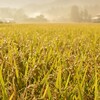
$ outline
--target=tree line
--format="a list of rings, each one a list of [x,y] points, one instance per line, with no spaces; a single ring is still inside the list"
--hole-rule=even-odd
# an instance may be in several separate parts
[[[77,6],[75,5],[71,7],[71,11],[70,15],[71,21],[76,22],[90,22],[91,20],[91,16],[88,11],[88,10],[84,8],[85,9],[81,9]]]

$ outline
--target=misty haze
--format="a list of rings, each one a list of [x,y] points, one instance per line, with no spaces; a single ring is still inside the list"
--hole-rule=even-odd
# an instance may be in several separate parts
[[[100,21],[100,0],[3,0],[1,1],[0,2],[0,20],[1,22],[5,20],[17,22],[49,22],[89,22],[98,20],[97,21],[97,22]]]

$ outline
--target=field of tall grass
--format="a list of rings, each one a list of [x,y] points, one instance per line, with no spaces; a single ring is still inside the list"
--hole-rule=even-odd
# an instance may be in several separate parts
[[[18,24],[20,25],[14,24],[1,24],[0,27],[0,100],[100,100],[100,24],[32,24]]]

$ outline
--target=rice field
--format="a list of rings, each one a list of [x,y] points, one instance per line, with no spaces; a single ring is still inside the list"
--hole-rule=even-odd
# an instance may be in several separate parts
[[[0,27],[0,100],[100,100],[100,24],[1,24]]]

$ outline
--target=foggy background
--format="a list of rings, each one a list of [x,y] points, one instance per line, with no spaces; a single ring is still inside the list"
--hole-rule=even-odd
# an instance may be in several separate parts
[[[92,17],[94,17],[98,14],[100,14],[100,0],[0,0],[0,20],[5,20],[5,19],[10,21],[21,22],[90,22]]]

